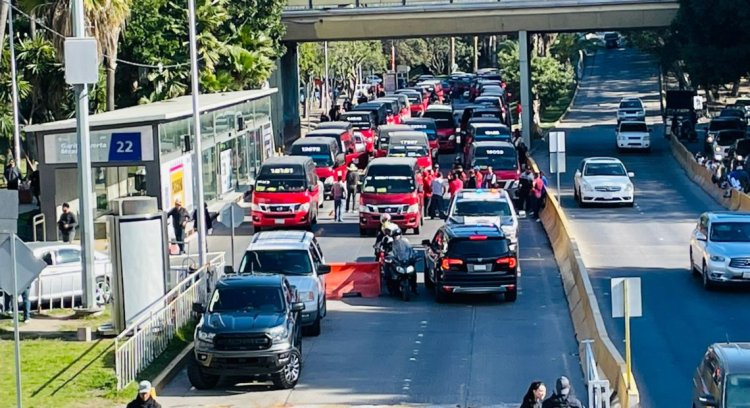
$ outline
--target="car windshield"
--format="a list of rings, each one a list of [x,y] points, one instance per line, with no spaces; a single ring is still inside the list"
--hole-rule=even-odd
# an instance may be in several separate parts
[[[737,141],[744,138],[746,134],[743,132],[725,131],[719,133],[716,139],[716,144],[723,146],[728,146],[733,144]]]
[[[643,123],[622,123],[620,126],[620,132],[640,132],[644,133],[648,132],[647,124]]]
[[[619,163],[588,163],[584,171],[584,176],[626,176],[626,172],[624,166]]]
[[[620,103],[620,109],[626,109],[641,108],[642,106],[640,102],[638,101],[624,101]]]
[[[408,146],[400,145],[394,145],[389,147],[388,156],[393,157],[424,157],[428,156],[427,148],[423,146],[416,146],[412,145]]]
[[[722,117],[744,117],[744,113],[740,110],[736,109],[726,109],[721,111],[719,116]]]
[[[481,168],[485,168],[489,166],[496,170],[515,170],[518,166],[516,151],[510,147],[492,147],[490,148],[476,148],[472,162],[472,167],[477,166]]]
[[[423,117],[435,119],[436,125],[438,129],[448,129],[455,128],[454,117],[452,112],[428,111],[424,113]]]
[[[511,212],[509,204],[504,201],[480,200],[457,200],[453,214],[453,215],[460,216],[510,216]]]
[[[320,154],[314,154],[308,156],[312,158],[317,168],[318,167],[332,167],[333,165],[333,161],[330,155]]]
[[[289,275],[308,275],[312,273],[312,266],[307,251],[303,250],[258,250],[256,251],[247,251],[242,260],[239,269],[241,273],[256,273],[260,272]]]
[[[256,184],[255,191],[260,192],[274,193],[275,192],[281,193],[286,192],[300,192],[305,190],[305,179],[302,177],[286,177],[282,178],[270,177],[266,176],[266,177],[257,179]]]
[[[363,183],[363,192],[368,193],[409,193],[414,191],[415,187],[413,177],[396,175],[384,175],[380,176],[374,175],[367,175]]]
[[[509,251],[508,242],[504,239],[494,238],[489,238],[485,240],[455,239],[451,240],[448,247],[447,256],[460,258],[467,257],[480,257],[484,258],[501,257],[507,255]]]
[[[726,408],[746,408],[750,407],[750,374],[733,374],[727,376],[726,387]]]
[[[750,106],[750,99],[737,99],[735,103],[735,105],[744,107],[745,106]]]
[[[280,288],[269,286],[258,286],[244,287],[227,287],[216,289],[213,293],[208,309],[208,313],[234,312],[247,311],[273,313],[280,313],[284,311],[284,304],[282,294]]]
[[[711,225],[710,240],[716,242],[750,242],[750,222],[718,222]]]
[[[741,125],[740,121],[736,120],[712,120],[709,125],[709,131],[731,130],[736,129],[740,129]]]

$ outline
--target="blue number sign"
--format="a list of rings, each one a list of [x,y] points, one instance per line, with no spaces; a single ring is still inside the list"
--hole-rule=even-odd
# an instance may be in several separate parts
[[[109,161],[139,161],[142,159],[141,140],[141,134],[138,132],[129,132],[125,133],[112,133],[109,148]]]

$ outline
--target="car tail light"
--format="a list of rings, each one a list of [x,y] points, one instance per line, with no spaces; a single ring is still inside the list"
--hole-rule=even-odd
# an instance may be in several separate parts
[[[506,264],[512,269],[516,267],[517,266],[517,262],[515,257],[505,257],[497,259],[496,263],[499,264]]]
[[[441,263],[441,264],[442,269],[449,269],[451,265],[461,265],[464,263],[463,260],[459,259],[448,258],[444,258]]]
[[[487,238],[487,236],[483,235],[473,235],[468,238],[473,241],[480,240],[486,240]]]

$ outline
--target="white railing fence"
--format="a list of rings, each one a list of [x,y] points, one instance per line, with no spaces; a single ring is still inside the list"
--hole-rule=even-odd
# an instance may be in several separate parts
[[[589,339],[581,341],[584,349],[585,356],[584,363],[584,371],[588,392],[588,397],[589,403],[592,408],[610,408],[610,399],[611,393],[609,381],[606,379],[600,378],[597,364],[595,360],[594,353],[592,347],[594,340]]]
[[[115,369],[117,380],[117,389],[120,390],[136,379],[138,375],[166,350],[169,344],[175,337],[180,329],[191,323],[194,317],[192,310],[192,303],[197,302],[205,303],[216,282],[223,273],[223,269],[225,265],[224,253],[217,254],[209,254],[210,259],[208,265],[198,269],[182,279],[166,294],[157,303],[163,306],[152,308],[150,312],[136,320],[126,329],[115,338]]]

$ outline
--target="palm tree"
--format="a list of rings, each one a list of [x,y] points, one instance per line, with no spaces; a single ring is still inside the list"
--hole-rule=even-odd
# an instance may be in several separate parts
[[[84,0],[85,16],[88,34],[97,40],[99,55],[105,59],[107,94],[106,110],[115,110],[115,72],[120,34],[130,13],[130,7],[133,0]],[[19,5],[24,11],[38,15],[46,15],[48,21],[51,28],[67,37],[72,36],[71,15],[71,0],[19,0]],[[63,60],[64,38],[57,36],[51,36],[61,62]]]

